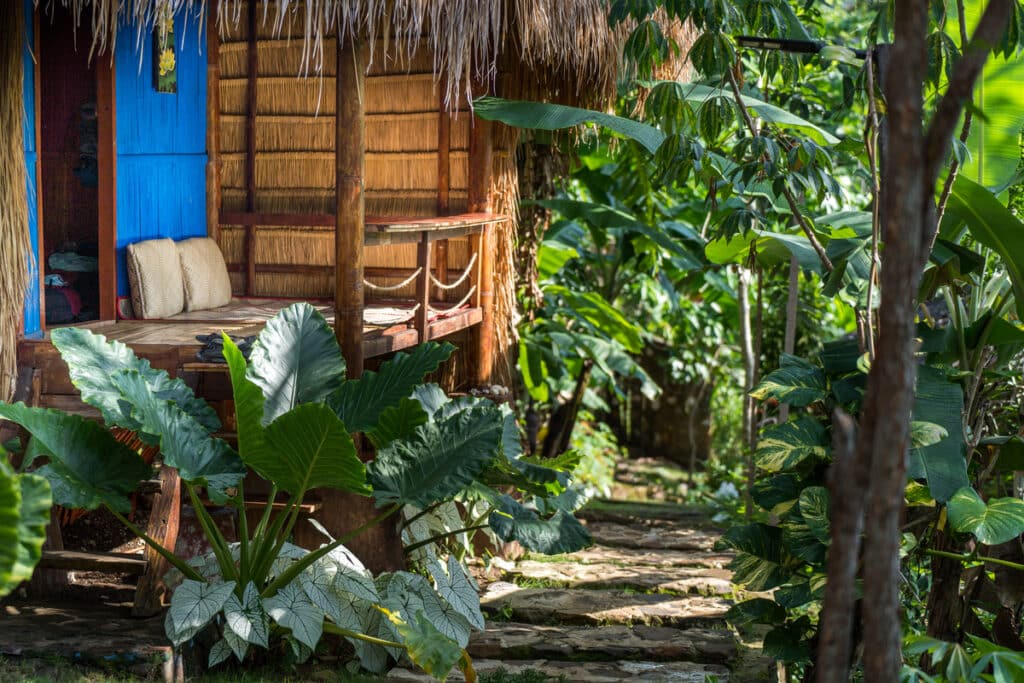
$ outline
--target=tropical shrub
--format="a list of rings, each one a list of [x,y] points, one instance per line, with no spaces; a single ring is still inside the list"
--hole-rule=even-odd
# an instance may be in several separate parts
[[[177,469],[212,551],[186,562],[145,535],[126,518],[129,494],[152,473],[150,467],[99,424],[59,411],[0,403],[0,416],[18,423],[30,432],[29,461],[44,455],[49,461],[35,471],[52,485],[55,503],[70,507],[108,509],[174,566],[178,582],[166,619],[167,636],[177,646],[208,630],[219,636],[208,655],[211,666],[234,655],[241,661],[254,648],[288,646],[298,661],[311,655],[325,632],[351,641],[363,667],[380,673],[403,654],[433,676],[443,679],[454,666],[472,667],[464,649],[472,629],[483,625],[475,583],[457,556],[426,552],[416,558],[424,574],[400,571],[373,577],[344,544],[367,528],[405,510],[408,530],[419,511],[451,510],[454,498],[469,494],[487,503],[476,508],[497,535],[539,549],[574,550],[591,542],[579,522],[564,510],[539,510],[487,487],[488,482],[532,488],[534,496],[562,494],[569,481],[565,473],[521,460],[516,420],[488,400],[449,400],[437,386],[420,384],[454,349],[449,345],[425,344],[354,380],[345,380],[345,364],[333,333],[319,312],[307,304],[294,304],[269,321],[257,339],[249,363],[226,334],[223,348],[234,392],[238,449],[213,434],[220,427],[215,412],[182,382],[136,358],[129,348],[79,328],[54,329],[52,336],[84,401],[100,410],[106,426],[135,430],[145,443],[159,446],[163,466]],[[288,543],[308,491],[327,487],[374,498],[383,512],[368,524],[310,551]],[[250,470],[271,483],[270,500],[283,493],[287,502],[276,516],[269,505],[251,530],[244,511],[244,477]],[[202,488],[213,502],[239,510],[239,541],[230,543],[213,521],[199,494]],[[362,433],[376,450],[376,457],[365,467],[357,456],[353,434]],[[436,540],[466,533],[467,529],[444,527]],[[436,539],[412,536],[414,542]]]

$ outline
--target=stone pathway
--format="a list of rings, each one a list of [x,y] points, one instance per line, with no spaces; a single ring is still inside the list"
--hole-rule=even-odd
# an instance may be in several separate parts
[[[705,511],[677,504],[631,500],[594,501],[580,513],[596,543],[581,552],[549,558],[532,554],[513,562],[494,559],[480,600],[488,620],[485,632],[474,634],[467,649],[479,674],[503,668],[510,674],[533,668],[557,680],[574,682],[613,681],[744,682],[773,679],[774,665],[742,646],[723,619],[735,596],[727,564],[732,556],[712,549],[721,531],[712,527]],[[421,683],[430,679],[410,671],[393,672],[389,680]],[[449,680],[464,680],[459,674]]]
[[[479,674],[503,669],[511,675],[533,669],[555,681],[599,683],[607,681],[666,681],[688,683],[774,681],[774,664],[740,644],[723,619],[735,597],[727,566],[731,555],[712,549],[720,531],[714,529],[703,511],[676,504],[630,501],[594,501],[580,515],[593,535],[596,545],[576,553],[554,557],[528,555],[514,562],[496,559],[482,577],[482,606],[487,619],[487,630],[474,634],[467,649]],[[175,673],[159,619],[134,621],[131,632],[118,632],[109,625],[113,603],[93,613],[10,607],[0,617],[0,654],[12,655],[45,652],[80,661],[84,658],[157,678]],[[418,683],[431,680],[421,673],[397,668],[385,680]],[[47,633],[46,643],[38,641],[39,632]],[[457,671],[448,680],[463,681]]]

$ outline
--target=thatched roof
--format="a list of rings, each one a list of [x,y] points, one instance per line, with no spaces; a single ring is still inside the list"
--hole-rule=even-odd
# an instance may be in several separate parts
[[[298,16],[301,31],[304,48],[303,72],[316,75],[333,56],[324,53],[328,37],[340,33],[362,41],[368,37],[383,38],[389,55],[408,55],[425,46],[434,57],[433,72],[445,85],[450,100],[458,93],[470,93],[471,77],[494,83],[499,71],[513,62],[523,69],[521,80],[543,75],[563,100],[572,96],[588,102],[613,93],[621,34],[608,27],[608,0],[258,0],[261,23],[272,25],[279,35],[288,36]],[[202,20],[214,6],[221,35],[229,34],[245,24],[244,1],[238,0],[49,0],[42,5],[58,4],[71,8],[80,21],[91,24],[94,37],[93,51],[103,53],[128,30],[132,39],[140,42],[166,13],[183,10]],[[561,79],[560,87],[555,86],[551,76]]]

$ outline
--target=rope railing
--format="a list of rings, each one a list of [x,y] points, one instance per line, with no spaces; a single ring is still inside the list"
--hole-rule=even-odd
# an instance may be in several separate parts
[[[380,285],[372,283],[364,278],[363,280],[363,284],[370,289],[377,291],[396,291],[408,286],[415,281],[415,280],[423,271],[422,267],[420,267],[407,278],[398,284],[392,285]]]
[[[468,302],[476,290],[475,284],[460,301],[451,306],[443,308],[438,308],[428,305],[428,311],[438,314],[445,314],[460,308]]]
[[[430,276],[431,283],[438,288],[444,290],[452,290],[460,286],[468,278],[477,259],[478,253],[474,252],[467,266],[459,278],[455,282],[448,284],[443,283],[432,274]]]

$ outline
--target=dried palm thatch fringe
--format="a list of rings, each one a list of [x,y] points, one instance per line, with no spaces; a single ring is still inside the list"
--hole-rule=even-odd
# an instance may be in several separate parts
[[[382,52],[372,48],[369,62],[372,66],[385,52],[404,64],[423,47],[432,55],[432,71],[445,86],[445,102],[457,102],[459,94],[470,95],[471,76],[495,81],[500,57],[509,45],[515,45],[514,61],[540,73],[547,69],[577,96],[605,97],[613,91],[618,64],[617,52],[622,36],[607,27],[607,0],[259,0],[261,35],[284,36],[302,37],[301,75],[319,74],[333,57],[328,51],[328,37],[344,34],[365,42],[383,42]],[[140,47],[162,15],[183,10],[197,17],[197,27],[204,23],[210,0],[51,0],[71,9],[79,21],[88,14],[94,37],[92,52],[112,50],[120,31],[128,27]],[[221,0],[216,5],[218,27],[225,40],[242,35],[246,3],[241,0]]]
[[[6,38],[0,42],[0,399],[7,400],[11,398],[16,377],[17,342],[23,313],[22,308],[34,260],[31,250],[28,229],[29,212],[27,188],[27,172],[23,144],[24,95],[23,90],[23,42],[19,39],[24,33],[23,3],[19,2],[0,3],[0,34]]]
[[[513,369],[512,365],[518,340],[517,333],[518,317],[516,299],[516,275],[515,260],[516,226],[518,222],[519,189],[517,168],[514,151],[518,137],[518,130],[502,125],[494,125],[495,149],[492,164],[492,195],[494,212],[507,216],[509,220],[497,226],[495,238],[494,276],[495,280],[494,307],[496,358],[492,371],[495,381],[509,387],[515,386]]]

